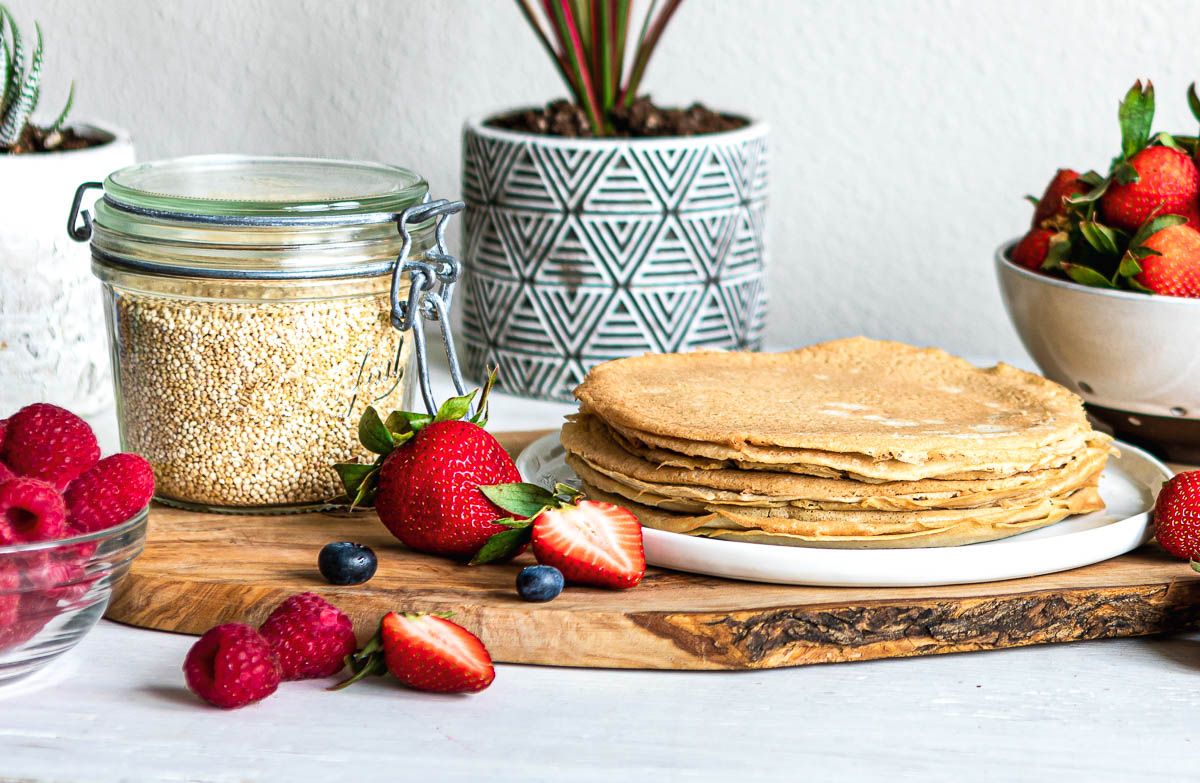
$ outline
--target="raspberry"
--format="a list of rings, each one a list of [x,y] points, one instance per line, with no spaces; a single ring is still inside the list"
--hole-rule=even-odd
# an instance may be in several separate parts
[[[43,479],[61,490],[74,479],[93,467],[99,459],[100,452],[96,437],[87,423],[74,414],[56,406],[40,403],[24,407],[8,420],[0,457],[19,475]]]
[[[57,613],[55,599],[41,593],[28,591],[22,586],[21,567],[10,557],[0,558],[0,651],[12,648],[33,638]]]
[[[9,480],[0,486],[0,545],[4,545],[58,539],[67,535],[66,508],[62,497],[52,485],[38,479],[21,477]]]
[[[86,570],[86,558],[80,557],[69,549],[61,550],[40,550],[13,555],[28,587],[38,590],[57,601],[74,601],[84,596],[99,576],[95,575],[89,576]]]
[[[280,667],[278,658],[267,642],[255,629],[241,623],[230,623],[214,627],[201,636],[188,652],[183,666],[187,687],[204,700],[224,709],[235,709],[261,700],[275,691],[280,681]]]
[[[125,522],[149,503],[154,493],[154,477],[152,468],[146,460],[135,454],[116,454],[99,461],[95,466],[71,482],[64,494],[72,526],[83,532],[93,532]]]
[[[0,484],[2,484],[13,478],[17,478],[17,474],[13,471],[7,465],[0,461]]]
[[[278,655],[284,680],[297,680],[332,676],[343,669],[345,657],[357,651],[357,643],[351,620],[340,610],[317,595],[310,592],[295,595],[287,599],[274,610],[260,628],[261,633]]]

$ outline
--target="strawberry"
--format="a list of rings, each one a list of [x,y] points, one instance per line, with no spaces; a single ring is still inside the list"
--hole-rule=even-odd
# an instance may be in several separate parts
[[[308,592],[291,596],[278,606],[268,617],[259,630],[278,656],[283,680],[298,680],[333,676],[344,668],[346,656],[356,653],[357,645],[352,622],[343,612],[314,593]]]
[[[1189,215],[1195,208],[1200,192],[1200,171],[1188,154],[1163,146],[1144,148],[1127,161],[1137,173],[1137,181],[1124,184],[1114,180],[1100,200],[1101,211],[1107,223],[1130,233],[1134,232],[1154,214],[1174,214]]]
[[[520,475],[511,457],[496,440],[479,425],[486,420],[486,399],[495,376],[485,386],[479,414],[469,421],[461,420],[468,412],[475,393],[445,401],[435,416],[394,411],[384,423],[373,408],[368,408],[359,424],[360,439],[367,448],[380,455],[374,465],[342,464],[335,466],[346,489],[346,499],[358,506],[374,505],[382,522],[395,537],[414,550],[465,559],[476,553],[490,537],[507,529],[495,521],[506,515],[480,491],[480,486],[520,481]]]
[[[1047,186],[1041,198],[1036,206],[1031,228],[1036,229],[1042,228],[1043,222],[1065,212],[1066,208],[1064,201],[1069,196],[1086,194],[1091,188],[1078,180],[1081,174],[1071,169],[1059,169]]]
[[[642,530],[636,516],[626,509],[610,503],[582,500],[576,504],[547,509],[534,520],[532,527],[532,550],[539,563],[556,567],[562,572],[567,581],[617,589],[633,587],[640,582],[645,572]]]
[[[65,504],[60,493],[49,483],[33,478],[18,477],[11,479],[0,486],[0,545],[14,544],[58,539],[68,535]]]
[[[1157,541],[1167,552],[1177,557],[1192,560],[1200,560],[1200,471],[1191,471],[1176,475],[1164,484],[1157,498],[1154,509],[1154,522]]]
[[[1160,255],[1150,255],[1141,260],[1141,270],[1135,277],[1138,283],[1156,294],[1181,297],[1200,297],[1200,231],[1184,223],[1165,228],[1154,234],[1144,242],[1143,246],[1157,251]]]
[[[82,532],[91,532],[111,527],[126,521],[149,503],[154,493],[154,475],[150,464],[139,455],[122,453],[109,456],[70,483],[64,494],[72,525]]]
[[[390,612],[382,618],[379,631],[360,653],[350,658],[350,665],[356,674],[331,689],[343,688],[370,674],[382,675],[386,670],[413,689],[443,693],[474,693],[486,689],[494,680],[495,672],[490,655],[478,637],[442,616],[432,614]]]
[[[230,623],[214,627],[201,636],[188,652],[183,667],[186,683],[189,689],[206,701],[224,709],[233,709],[259,701],[273,693],[282,679],[279,660],[267,641],[254,629],[244,624]]]
[[[22,408],[8,420],[0,457],[16,474],[45,480],[61,491],[74,479],[94,466],[99,459],[100,451],[96,438],[89,425],[76,415],[60,407],[39,403]]]
[[[492,523],[505,514],[484,496],[479,486],[520,481],[520,475],[512,459],[494,437],[475,424],[459,421],[444,421],[429,425],[408,443],[395,450],[383,463],[375,503],[381,521],[398,538],[412,549],[443,555],[466,557],[473,555],[490,536],[505,529]]]
[[[1041,268],[1048,252],[1050,239],[1057,233],[1054,229],[1034,228],[1027,233],[1011,252],[1011,261],[1030,270],[1037,270]]]

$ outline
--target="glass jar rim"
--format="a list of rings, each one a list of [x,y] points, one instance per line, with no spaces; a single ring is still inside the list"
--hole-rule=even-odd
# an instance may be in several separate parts
[[[372,222],[377,216],[384,219],[422,202],[428,194],[428,184],[419,175],[405,168],[381,163],[325,158],[287,156],[196,155],[137,164],[109,173],[104,182],[105,201],[120,210],[165,219],[236,225],[350,224]]]

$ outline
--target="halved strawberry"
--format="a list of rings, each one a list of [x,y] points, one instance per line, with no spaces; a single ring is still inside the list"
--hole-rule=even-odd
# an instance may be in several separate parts
[[[532,549],[539,563],[557,567],[568,581],[618,589],[630,588],[638,584],[646,572],[641,525],[633,513],[624,508],[605,502],[582,500],[575,504],[546,509],[534,521],[532,527]]]
[[[358,654],[349,656],[349,663],[355,675],[331,689],[340,689],[370,674],[382,675],[386,670],[410,687],[425,691],[448,693],[474,693],[486,689],[495,679],[495,671],[489,654],[477,636],[442,616],[432,614],[389,612],[381,621],[379,632]]]

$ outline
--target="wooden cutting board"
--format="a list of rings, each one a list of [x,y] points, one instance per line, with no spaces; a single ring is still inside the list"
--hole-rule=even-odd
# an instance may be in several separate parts
[[[473,567],[409,551],[390,536],[373,514],[310,514],[278,517],[213,515],[153,507],[146,548],[114,595],[106,616],[117,621],[148,628],[196,634],[225,621],[261,622],[272,608],[294,592],[316,591],[348,613],[363,641],[373,633],[382,614],[391,610],[447,611],[482,638],[496,661],[570,666],[671,669],[746,669],[992,649],[1031,644],[1141,635],[1180,630],[1200,620],[1200,575],[1152,545],[1106,562],[1060,574],[975,585],[895,589],[793,587],[734,581],[651,568],[640,586],[623,592],[572,586],[551,603],[533,604],[520,600],[513,588],[518,571],[534,561],[528,553],[509,564]],[[353,540],[372,546],[381,561],[377,575],[365,585],[338,588],[323,581],[315,565],[320,547],[334,540]],[[505,446],[515,453],[544,432],[500,434]]]

